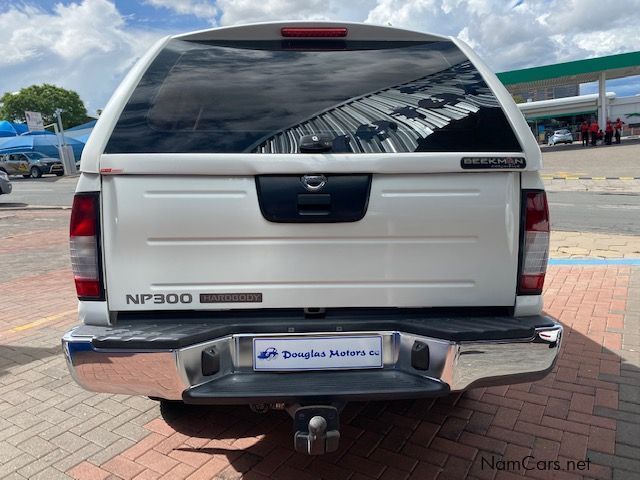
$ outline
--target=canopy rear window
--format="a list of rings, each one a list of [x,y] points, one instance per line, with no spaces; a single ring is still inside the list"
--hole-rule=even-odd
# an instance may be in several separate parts
[[[521,148],[497,100],[476,69],[452,42],[368,42],[291,40],[280,42],[195,42],[172,40],[153,62],[137,86],[118,121],[106,148],[106,153],[299,153],[299,139],[306,135],[321,135],[331,140],[333,153],[353,153],[475,151],[519,152]]]

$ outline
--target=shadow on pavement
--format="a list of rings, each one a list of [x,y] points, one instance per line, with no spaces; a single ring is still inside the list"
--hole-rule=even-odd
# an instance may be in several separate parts
[[[61,355],[61,348],[57,346],[53,347],[31,347],[15,345],[8,346],[0,344],[0,378],[6,374],[8,369],[17,366],[27,365],[35,361],[43,360],[50,357]]]
[[[172,452],[172,458],[190,463],[198,456],[223,456],[235,472],[246,473],[260,463],[255,473],[270,476],[272,468],[285,478],[308,474],[318,478],[347,478],[355,472],[377,479],[388,469],[389,478],[436,478],[494,477],[499,470],[516,476],[533,475],[537,478],[558,478],[557,474],[611,479],[611,468],[638,468],[638,472],[617,472],[640,476],[640,464],[631,458],[640,447],[640,389],[626,384],[640,384],[640,371],[610,350],[576,330],[566,326],[559,360],[552,373],[538,382],[478,389],[437,399],[358,403],[349,403],[341,415],[341,437],[339,451],[313,458],[293,451],[292,421],[285,411],[271,411],[265,414],[252,413],[246,406],[190,406],[179,403],[162,403],[161,416],[170,427],[189,438]],[[618,410],[618,395],[625,399],[631,414]],[[622,396],[628,388],[636,388],[635,401]],[[628,453],[617,456],[619,440]],[[580,470],[579,463],[588,460],[588,470]],[[616,419],[627,418],[626,428]]]
[[[0,202],[0,208],[20,208],[28,206],[28,204],[24,203],[10,203]]]

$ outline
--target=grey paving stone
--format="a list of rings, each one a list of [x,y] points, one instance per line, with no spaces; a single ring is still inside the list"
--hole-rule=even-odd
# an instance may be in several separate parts
[[[159,416],[159,407],[148,411],[140,415],[132,420],[132,423],[141,426],[145,425],[151,421]]]
[[[42,419],[34,415],[27,412],[26,409],[30,407],[25,405],[25,408],[21,408],[18,406],[6,410],[2,412],[3,417],[9,419],[14,424],[24,429],[27,429],[42,422]]]
[[[29,479],[32,480],[72,480],[72,476],[71,478],[59,470],[52,467],[48,467],[34,476]]]
[[[143,427],[130,422],[127,422],[113,430],[114,433],[123,437],[131,440],[136,442],[144,438],[149,435],[149,431]]]
[[[618,469],[640,473],[640,460],[631,459],[624,457],[607,454],[590,450],[587,451],[587,456],[593,463],[613,467],[614,469]]]
[[[31,455],[36,458],[41,458],[45,456],[50,452],[56,449],[56,446],[48,441],[41,438],[37,436],[35,436],[17,445],[18,448]]]
[[[0,395],[0,400],[4,400],[14,406],[19,405],[25,401],[26,394],[19,389],[12,389]]]
[[[32,390],[27,391],[27,395],[41,401],[41,402],[45,402],[51,399],[56,399],[59,397],[53,392],[45,388],[41,387],[37,387]],[[50,383],[52,382],[47,382]]]
[[[4,479],[8,476],[24,466],[36,460],[36,458],[26,453],[22,453],[20,456],[16,457],[5,463],[0,466],[0,478]]]
[[[22,454],[22,450],[19,449],[13,445],[5,441],[0,441],[0,464],[5,463],[10,460]]]
[[[633,403],[640,404],[640,389],[635,385],[620,384],[619,389],[619,400]]]
[[[57,462],[53,464],[55,468],[63,472],[67,471],[71,468],[85,460],[97,452],[101,450],[101,447],[95,444],[91,443],[77,451],[63,458]]]
[[[145,412],[153,408],[159,404],[155,401],[151,400],[146,397],[140,396],[131,396],[123,401],[123,405],[124,404],[141,412]]]
[[[640,414],[640,404],[621,401],[619,401],[619,403],[618,408],[623,411],[629,412],[637,414]]]
[[[83,421],[69,431],[81,436],[102,424],[107,421],[111,418],[108,414],[101,412],[93,418],[86,419],[81,417]]]
[[[74,434],[68,431],[67,431],[52,439],[51,443],[68,452],[72,453],[78,451],[89,443],[89,440]]]
[[[616,442],[615,451],[616,455],[625,457],[633,459],[640,459],[640,448],[622,444]]]
[[[633,446],[640,447],[640,424],[628,422],[620,421],[618,423],[617,421],[616,439],[617,442]]]
[[[21,429],[21,431],[14,435],[9,437],[7,437],[7,441],[13,445],[17,445],[37,435],[41,432],[53,426],[51,423],[40,420],[40,422],[26,429]]]
[[[88,458],[88,460],[95,464],[100,465],[104,463],[125,450],[133,446],[135,443],[134,441],[124,438],[120,438],[107,447],[95,453],[95,454]]]
[[[611,418],[622,421],[635,423],[636,424],[640,424],[640,414],[622,411],[622,410],[611,409],[607,407],[603,407],[596,406],[594,409],[594,414],[600,416]]]
[[[67,452],[57,449],[50,452],[43,457],[37,460],[26,465],[17,471],[18,473],[29,479],[33,478],[34,475],[47,468],[54,462],[66,456]]]
[[[613,375],[607,374],[600,374],[598,378],[601,380],[619,384],[627,386],[632,386],[637,390],[640,385],[640,379],[628,376]]]
[[[100,410],[111,415],[117,416],[126,412],[130,408],[110,398],[108,398],[95,405],[95,408]]]
[[[4,428],[2,428],[2,435],[8,438],[18,434],[23,431],[23,429],[15,425],[11,425],[11,426]]]
[[[92,393],[92,394],[88,396],[84,399],[82,403],[89,406],[94,407],[105,399],[110,397],[110,395],[106,394],[100,394]]]
[[[82,438],[89,440],[94,443],[101,446],[106,448],[121,438],[117,435],[99,426],[89,431],[82,435]]]
[[[613,480],[638,480],[638,473],[619,469],[614,469],[613,472]]]
[[[9,475],[3,477],[3,480],[25,480],[25,477],[16,472],[15,472],[8,474]]]
[[[38,434],[46,440],[50,440],[54,438],[80,424],[83,420],[76,417],[71,417],[58,423],[52,427],[43,431]]]
[[[118,414],[107,421],[100,426],[106,429],[112,431],[124,424],[130,422],[134,418],[141,414],[139,411],[128,407],[126,407],[126,410]]]
[[[68,396],[70,397],[58,404],[58,408],[65,411],[75,408],[83,404],[82,401],[91,396],[91,393],[82,391],[76,395]]]

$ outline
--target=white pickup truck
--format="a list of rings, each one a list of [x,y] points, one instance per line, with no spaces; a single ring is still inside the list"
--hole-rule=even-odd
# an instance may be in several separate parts
[[[92,391],[134,394],[190,404],[251,404],[256,409],[287,408],[295,420],[295,449],[314,454],[335,450],[339,436],[338,412],[345,401],[436,397],[473,387],[537,380],[552,369],[560,346],[562,326],[542,312],[542,291],[548,255],[549,225],[547,201],[540,177],[541,153],[521,113],[497,78],[466,44],[456,39],[386,27],[347,23],[278,22],[207,30],[162,39],[137,63],[113,95],[84,150],[70,228],[71,256],[82,323],[62,337],[70,371],[79,384]]]

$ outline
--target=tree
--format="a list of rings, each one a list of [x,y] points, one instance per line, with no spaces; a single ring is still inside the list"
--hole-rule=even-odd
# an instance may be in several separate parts
[[[63,127],[68,128],[83,123],[87,117],[87,112],[83,102],[75,91],[68,90],[49,84],[42,84],[23,88],[17,93],[5,93],[0,100],[0,118],[11,121],[26,122],[24,111],[34,111],[42,113],[44,124],[50,124],[56,121],[54,113],[57,108],[63,109],[62,118]]]

